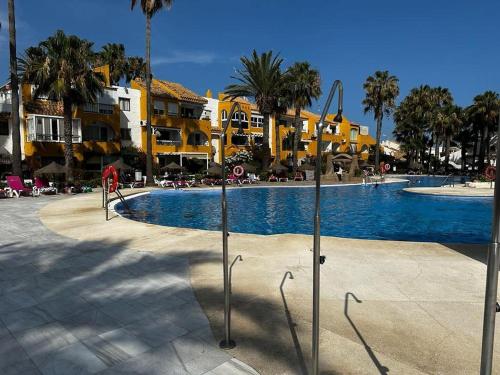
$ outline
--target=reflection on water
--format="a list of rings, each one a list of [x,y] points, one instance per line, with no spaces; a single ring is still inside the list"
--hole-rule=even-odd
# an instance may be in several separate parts
[[[491,225],[492,198],[471,198],[428,196],[405,193],[401,191],[408,183],[391,184],[355,186],[323,187],[321,204],[322,216],[321,235],[327,235],[356,238],[468,243],[483,243],[488,241]],[[228,217],[230,231],[261,234],[296,233],[313,234],[314,188],[237,188],[228,190]],[[220,190],[187,190],[183,191],[156,191],[148,195],[143,195],[129,201],[132,210],[131,219],[163,225],[214,230],[221,230]],[[436,179],[418,176],[418,186],[436,186]]]

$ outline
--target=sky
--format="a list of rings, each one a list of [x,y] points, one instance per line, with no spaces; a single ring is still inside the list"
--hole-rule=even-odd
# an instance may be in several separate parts
[[[425,85],[449,87],[458,105],[469,106],[474,96],[488,90],[500,91],[500,2],[496,0],[415,0],[310,0],[306,2],[295,0],[216,0],[175,0],[172,9],[157,14],[152,21],[152,67],[155,77],[180,83],[203,96],[208,88],[215,94],[232,82],[231,77],[240,66],[239,58],[256,50],[260,52],[272,50],[284,59],[284,68],[298,61],[308,61],[321,72],[323,95],[310,109],[320,113],[331,85],[336,78],[342,80],[344,87],[344,114],[350,120],[369,126],[373,135],[375,130],[373,115],[364,113],[361,102],[364,96],[363,81],[377,70],[387,70],[400,79],[400,102],[414,86]],[[97,51],[107,42],[124,43],[127,54],[143,56],[145,48],[145,18],[138,8],[131,12],[129,0],[16,0],[17,43],[19,56],[28,47],[38,44],[59,29],[93,41]],[[0,2],[0,82],[8,79],[8,43],[7,4],[5,0]],[[392,120],[384,121],[383,139],[392,139]]]

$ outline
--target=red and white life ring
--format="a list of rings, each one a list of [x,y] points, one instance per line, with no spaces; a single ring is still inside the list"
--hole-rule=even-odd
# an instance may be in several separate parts
[[[118,187],[118,179],[119,181],[118,173],[114,166],[111,165],[106,167],[103,171],[102,176],[103,188],[104,188],[106,181],[109,185],[108,186],[108,192],[112,193],[116,191]],[[108,182],[109,179],[111,179],[111,183]]]
[[[484,173],[486,178],[490,180],[491,181],[495,180],[496,176],[496,167],[490,165],[490,166],[487,167]]]
[[[233,169],[233,174],[237,177],[241,177],[244,173],[244,168],[241,166],[235,166]]]
[[[390,168],[390,164],[386,163],[388,164],[384,164],[384,168],[387,173],[389,171],[391,167]]]

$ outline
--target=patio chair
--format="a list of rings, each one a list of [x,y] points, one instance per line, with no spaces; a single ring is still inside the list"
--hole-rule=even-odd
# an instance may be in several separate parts
[[[9,187],[16,196],[18,197],[21,195],[30,195],[34,197],[40,195],[40,193],[38,189],[34,186],[33,188],[26,187],[23,182],[19,176],[6,176],[7,183]]]
[[[35,181],[34,185],[38,190],[40,193],[49,195],[58,193],[58,189],[49,185],[48,181],[40,177],[35,177]]]
[[[278,182],[278,178],[273,174],[271,174],[268,179],[268,182]]]
[[[301,172],[296,172],[294,177],[294,181],[304,181],[304,178]]]
[[[279,180],[279,182],[288,182],[288,177],[280,177]]]

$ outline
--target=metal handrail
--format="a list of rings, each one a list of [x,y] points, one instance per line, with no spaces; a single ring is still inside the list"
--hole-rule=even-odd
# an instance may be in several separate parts
[[[320,312],[319,308],[320,302],[320,264],[324,262],[324,258],[320,254],[320,197],[321,175],[321,157],[322,135],[325,125],[325,119],[327,115],[335,93],[338,88],[338,110],[334,122],[342,122],[343,90],[342,82],[339,80],[335,80],[332,86],[319,121],[316,126],[317,128],[317,148],[315,176],[316,184],[316,189],[314,225],[313,267],[313,316],[312,339],[312,357],[313,367],[312,375],[319,375],[319,316]]]
[[[453,188],[455,185],[455,181],[454,176],[453,174],[449,174],[441,184],[441,186],[445,186],[447,181],[451,178],[449,177],[454,177],[451,180],[452,183],[450,184]]]
[[[224,349],[233,349],[237,344],[231,339],[230,332],[231,289],[229,264],[228,257],[228,229],[227,210],[226,187],[226,173],[225,150],[225,144],[226,134],[230,123],[228,120],[223,126],[221,137],[221,150],[222,188],[221,206],[222,210],[222,228],[223,260],[224,293],[224,328],[225,334],[224,339],[220,342],[219,346]],[[231,108],[228,118],[232,118],[236,108],[241,112],[241,107],[238,102],[234,102]],[[238,122],[239,132],[243,132],[241,125],[241,121],[239,118]]]

